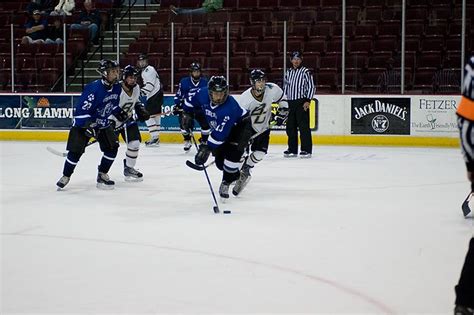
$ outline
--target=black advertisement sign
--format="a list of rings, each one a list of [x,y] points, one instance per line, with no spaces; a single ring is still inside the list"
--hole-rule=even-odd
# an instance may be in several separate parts
[[[0,129],[15,129],[20,127],[22,116],[29,116],[29,109],[22,109],[21,98],[17,96],[0,96]]]
[[[410,135],[410,98],[351,98],[351,134],[379,134],[406,135]]]
[[[23,118],[21,126],[23,128],[34,128],[57,129],[69,129],[72,124],[73,113],[73,109],[71,105],[71,96],[23,96],[22,98],[23,108],[29,108],[29,116]]]

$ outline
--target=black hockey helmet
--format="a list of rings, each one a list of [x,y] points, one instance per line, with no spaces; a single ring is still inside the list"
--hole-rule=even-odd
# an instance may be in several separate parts
[[[197,62],[192,62],[189,69],[190,70],[191,78],[196,81],[200,81],[199,80],[201,76],[201,65]],[[195,76],[194,74],[193,76],[193,72],[195,72],[195,71],[199,71],[199,75]]]
[[[129,76],[138,76],[139,71],[134,67],[131,65],[127,65],[122,71],[122,80],[124,80]]]
[[[191,62],[190,68],[191,73],[193,71],[201,71],[201,66],[198,62],[194,62],[192,64]]]
[[[209,81],[208,84],[208,91],[211,102],[216,105],[219,105],[223,104],[226,100],[229,94],[229,86],[225,77],[223,76],[212,76]],[[223,95],[218,99],[215,98],[213,94],[216,93],[220,93],[223,92]]]
[[[137,60],[137,66],[139,69],[143,69],[147,67],[148,65],[148,55],[145,53],[140,53]]]
[[[255,92],[257,92],[259,96],[264,91],[265,87],[264,83],[261,87],[257,88],[255,84],[259,81],[265,81],[266,83],[266,75],[264,71],[260,69],[253,69],[250,74],[250,81],[251,85]]]
[[[111,60],[106,59],[102,59],[101,61],[100,59],[99,65],[97,70],[99,74],[100,74],[104,77],[105,77],[109,74],[108,73],[107,71],[112,68],[116,68],[119,67],[119,66],[118,62]]]
[[[122,80],[125,85],[130,89],[133,89],[136,84],[136,80],[139,73],[139,72],[136,68],[131,65],[127,65],[122,71]],[[126,80],[129,76],[133,76],[135,79],[135,84],[131,85],[128,84],[127,80]]]
[[[104,59],[99,61],[99,65],[97,71],[102,77],[103,80],[110,86],[114,84],[117,81],[118,77],[113,80],[114,81],[109,81],[108,74],[109,76],[109,70],[115,68],[119,68],[119,66],[118,62],[112,60]]]

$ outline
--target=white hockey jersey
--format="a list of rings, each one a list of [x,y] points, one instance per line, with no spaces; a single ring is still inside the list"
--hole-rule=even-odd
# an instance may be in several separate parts
[[[159,76],[156,70],[153,66],[149,65],[146,68],[141,71],[141,76],[143,81],[143,85],[141,89],[142,95],[146,96],[147,100],[149,99],[157,93],[161,88],[161,84]]]
[[[251,116],[252,126],[255,132],[261,132],[269,128],[270,121],[272,114],[272,103],[278,103],[279,107],[288,109],[288,105],[286,97],[281,88],[277,85],[273,83],[266,83],[262,100],[260,101],[255,98],[251,92],[252,88],[248,89],[242,93],[239,99],[239,105],[250,113]]]
[[[128,115],[128,119],[124,122],[122,122],[118,121],[116,117],[112,114],[109,118],[110,120],[114,120],[116,122],[115,127],[116,129],[121,127],[124,123],[129,123],[133,121],[133,119],[129,119],[133,116],[135,104],[139,102],[140,93],[140,89],[138,85],[136,85],[133,89],[131,95],[128,95],[123,88],[123,85],[122,87],[120,95],[119,106],[122,110],[126,111]]]

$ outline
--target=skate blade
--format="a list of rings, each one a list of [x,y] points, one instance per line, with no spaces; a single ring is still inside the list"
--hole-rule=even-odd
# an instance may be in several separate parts
[[[99,189],[104,190],[112,190],[114,189],[114,185],[106,185],[102,183],[97,183],[96,187]]]
[[[143,181],[143,177],[139,178],[132,177],[128,176],[125,176],[125,181],[128,182],[141,182]]]
[[[234,188],[232,191],[233,195],[236,197],[240,195],[245,188],[249,182],[251,178],[251,177],[250,175],[247,179],[242,185],[240,189],[241,190],[235,190],[235,185]]]

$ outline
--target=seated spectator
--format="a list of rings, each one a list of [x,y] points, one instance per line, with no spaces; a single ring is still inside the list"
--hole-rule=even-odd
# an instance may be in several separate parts
[[[36,10],[40,11],[41,14],[49,14],[50,11],[52,11],[53,4],[53,0],[31,0],[26,9],[29,14],[31,14]]]
[[[203,3],[201,8],[190,9],[186,9],[178,8],[172,5],[170,5],[170,9],[173,13],[177,15],[182,14],[204,14],[216,11],[222,9],[223,5],[223,0],[205,0]]]
[[[58,17],[54,20],[54,24],[53,27],[48,27],[47,37],[45,41],[46,44],[62,44],[63,42],[63,29],[61,21]]]
[[[27,35],[22,38],[22,44],[26,44],[31,43],[29,44],[43,43],[46,38],[46,33],[48,24],[47,20],[42,18],[39,10],[35,10],[32,16],[32,20],[25,24],[26,32]]]
[[[93,5],[91,1],[85,1],[84,6],[85,10],[82,11],[76,24],[71,24],[71,29],[89,29],[89,35],[90,39],[95,43],[93,44],[98,44],[98,35],[100,23],[101,19],[99,10],[93,8]]]
[[[386,65],[386,69],[380,76],[378,81],[379,85],[379,92],[385,94],[400,93],[401,79],[401,74],[399,70],[395,70],[393,66],[395,62],[393,58],[389,58]]]
[[[73,11],[75,7],[75,1],[73,0],[60,0],[58,4],[51,13],[50,15],[53,16],[62,15],[71,16]]]

